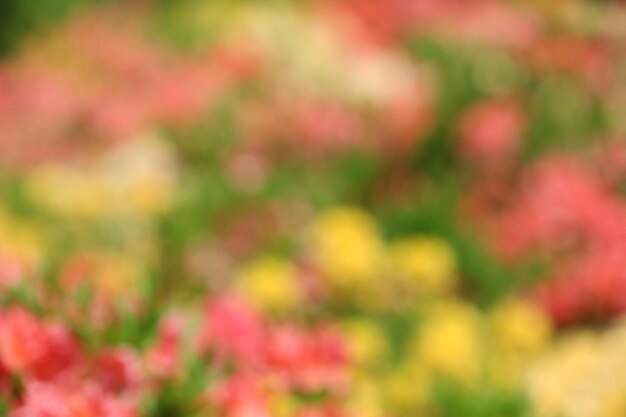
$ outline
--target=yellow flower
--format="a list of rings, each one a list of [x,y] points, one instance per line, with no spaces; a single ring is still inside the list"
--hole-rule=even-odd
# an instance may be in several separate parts
[[[280,259],[269,257],[265,257],[257,260],[242,271],[237,284],[241,292],[245,298],[262,310],[272,312],[284,312],[289,311],[297,307],[300,301],[300,296],[297,281],[296,271],[293,265],[286,261]]]
[[[529,353],[536,352],[543,348],[549,341],[552,331],[549,319],[535,304],[519,299],[510,299],[503,302],[494,309],[490,315],[490,328],[497,343],[504,348],[524,353]]]
[[[418,293],[438,295],[450,292],[456,285],[456,261],[453,251],[446,242],[434,237],[420,237],[416,236],[397,241],[391,245],[389,252],[394,273],[400,278],[416,289]]]
[[[43,254],[43,245],[40,237],[36,232],[33,226],[12,216],[0,208],[0,255],[9,257],[29,269],[36,268],[42,260]]]
[[[376,284],[376,280],[382,272],[384,260],[384,248],[373,218],[366,213],[354,208],[338,208],[322,213],[313,226],[311,244],[310,248],[312,257],[332,286],[340,290],[371,289]]]
[[[490,350],[486,355],[486,369],[489,382],[498,388],[505,390],[518,390],[522,381],[523,373],[527,363],[518,355],[506,350],[496,348]]]
[[[413,413],[426,407],[430,398],[430,380],[427,372],[418,361],[413,363],[408,363],[395,370],[384,379],[383,384],[386,399],[392,410],[397,410],[403,412],[409,412]]]
[[[380,417],[384,415],[383,404],[378,382],[362,378],[357,380],[353,381],[352,389],[346,405],[348,411],[353,415],[363,417]]]
[[[383,331],[375,322],[365,319],[351,319],[353,320],[344,321],[341,325],[351,359],[356,364],[357,368],[379,365],[387,359],[389,354],[389,348],[386,336]]]
[[[40,167],[32,172],[27,179],[27,188],[32,198],[39,204],[47,209],[59,214],[67,216],[77,216],[83,218],[89,218],[101,216],[105,213],[111,202],[107,195],[105,187],[101,180],[87,169],[82,169],[57,166]]]
[[[416,338],[413,342],[413,350],[428,369],[438,374],[452,378],[460,382],[469,382],[475,380],[479,375],[481,368],[481,325],[479,313],[472,306],[459,302],[452,301],[437,305],[425,320]]]
[[[128,186],[129,201],[132,203],[134,208],[140,213],[152,214],[163,212],[170,204],[172,197],[172,189],[159,178],[147,177],[138,179]]]
[[[595,405],[596,407],[593,413],[587,415],[595,417],[622,417],[626,416],[626,396],[624,393],[624,386],[620,386],[612,389],[596,400]]]
[[[159,137],[147,136],[130,141],[122,147],[114,149],[92,160],[72,164],[43,166],[31,171],[27,177],[27,189],[33,199],[45,208],[63,216],[91,219],[114,215],[136,215],[144,218],[162,213],[172,202],[176,183],[177,171],[172,152]]]
[[[272,416],[279,417],[290,417],[296,414],[299,406],[297,399],[292,395],[288,393],[281,393],[283,392],[274,394],[270,398],[270,405],[272,412]]]

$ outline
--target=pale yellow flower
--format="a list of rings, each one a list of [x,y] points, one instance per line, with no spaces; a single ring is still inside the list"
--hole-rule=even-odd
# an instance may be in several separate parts
[[[33,269],[38,267],[43,259],[44,253],[44,245],[42,237],[37,232],[35,226],[17,218],[0,208],[0,255],[8,257],[17,262],[28,269]]]
[[[370,379],[361,378],[353,381],[351,393],[346,404],[346,409],[353,415],[363,417],[380,417],[384,415],[384,409],[382,395],[378,381]]]
[[[457,283],[456,271],[457,267],[456,260],[454,253],[448,244],[439,238],[414,236],[396,241],[389,247],[389,254],[394,274],[410,286],[416,289],[419,294],[438,295],[447,293],[454,289]]]
[[[626,322],[621,322],[609,330],[600,332],[581,331],[561,337],[557,344],[543,354],[530,367],[527,380],[527,390],[536,414],[540,417],[549,417],[557,415],[567,417],[616,417],[626,415],[626,354]]]
[[[51,165],[37,168],[31,172],[27,178],[27,188],[31,196],[38,204],[53,212],[70,217],[90,218],[102,216],[107,210],[111,202],[107,197],[105,186],[101,180],[91,172],[77,167],[75,169],[64,166]]]
[[[134,216],[143,218],[160,214],[171,204],[176,184],[177,171],[172,152],[160,138],[147,136],[131,140],[123,146],[103,154],[92,160],[60,165],[51,164],[33,169],[26,177],[27,190],[32,199],[45,208],[60,215],[73,218],[90,219],[115,216]]]
[[[300,405],[298,403],[297,399],[290,393],[280,393],[270,397],[270,407],[272,412],[272,416],[279,417],[291,417],[295,415]]]
[[[492,334],[498,344],[505,349],[511,349],[519,352],[528,353],[536,352],[543,348],[549,341],[552,331],[549,319],[544,312],[531,302],[518,299],[508,299],[498,305],[490,314],[489,321]]]
[[[388,359],[390,349],[387,338],[382,328],[373,321],[374,320],[362,319],[354,319],[343,321],[340,326],[351,358],[357,368],[364,368],[372,366],[380,365]]]
[[[385,377],[383,384],[386,399],[391,409],[414,413],[425,408],[429,401],[431,393],[430,378],[425,368],[418,362],[414,361],[403,365]]]
[[[524,372],[528,364],[526,362],[523,357],[506,349],[496,347],[489,350],[485,355],[485,363],[487,380],[489,384],[506,391],[512,391],[521,389]]]

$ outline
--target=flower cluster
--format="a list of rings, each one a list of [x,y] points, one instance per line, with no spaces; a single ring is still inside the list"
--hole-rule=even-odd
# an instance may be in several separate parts
[[[353,207],[339,207],[320,213],[308,228],[303,228],[303,251],[292,260],[273,256],[259,258],[243,270],[234,283],[241,296],[271,314],[279,316],[332,311],[345,336],[355,367],[352,373],[353,393],[349,403],[359,415],[380,416],[390,409],[396,415],[411,415],[435,412],[439,408],[434,391],[442,381],[471,391],[475,386],[488,387],[496,392],[509,393],[523,390],[524,375],[539,353],[545,349],[551,338],[551,321],[532,300],[510,298],[482,312],[461,296],[456,255],[446,241],[433,236],[410,236],[386,243],[379,231],[376,222],[368,213]],[[398,320],[398,329],[389,328],[388,320]]]
[[[565,335],[552,350],[540,358],[530,370],[527,382],[531,395],[536,405],[537,415],[544,416],[582,416],[595,415],[608,417],[623,415],[626,409],[626,401],[623,393],[625,388],[623,351],[626,341],[623,321],[602,332],[585,331],[581,330]]]
[[[292,325],[269,325],[254,311],[235,298],[223,297],[208,301],[197,329],[188,329],[193,320],[183,320],[183,315],[165,315],[145,348],[122,344],[90,347],[63,324],[38,317],[30,311],[20,306],[7,307],[2,311],[0,325],[1,396],[11,416],[48,416],[71,417],[84,415],[126,417],[174,412],[194,413],[215,410],[225,416],[300,416],[304,415],[341,416],[341,399],[346,394],[347,358],[341,339],[332,329],[321,328],[308,330]]]
[[[547,280],[538,283],[533,291],[538,300],[544,305],[558,324],[566,324],[577,321],[601,319],[621,313],[626,307],[625,289],[626,280],[623,273],[622,249],[626,243],[623,230],[625,205],[598,171],[588,164],[567,157],[551,157],[539,162],[525,173],[518,191],[513,191],[511,196],[504,197],[509,207],[488,215],[494,229],[494,243],[498,252],[506,259],[518,259],[531,256],[547,258],[549,264]]]
[[[67,0],[67,18],[16,40],[14,53],[0,59],[0,416],[17,417],[425,417],[617,417],[626,414],[623,349],[626,306],[626,144],[624,57],[626,10],[622,2],[469,0],[173,1],[104,2]],[[31,5],[14,7],[26,22]]]

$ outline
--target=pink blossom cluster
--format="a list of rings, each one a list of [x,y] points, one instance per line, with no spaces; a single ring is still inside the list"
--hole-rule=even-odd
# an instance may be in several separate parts
[[[198,347],[201,352],[211,351],[218,362],[233,360],[235,369],[232,375],[220,382],[209,394],[226,416],[241,417],[250,415],[272,416],[270,400],[271,395],[289,395],[293,393],[323,393],[328,399],[323,404],[303,408],[299,412],[298,417],[310,415],[329,416],[341,416],[338,399],[346,394],[348,357],[338,334],[331,329],[321,328],[307,332],[291,325],[267,326],[256,313],[237,300],[230,298],[221,298],[208,303],[206,310],[205,321],[200,332]]]
[[[127,417],[135,416],[134,398],[139,381],[138,364],[134,354],[120,349],[111,349],[91,359],[74,335],[61,324],[40,320],[29,311],[21,307],[11,307],[2,311],[0,318],[0,359],[2,367],[2,397],[11,404],[9,416],[34,417],[38,416],[73,417],[88,415],[96,416]]]
[[[21,57],[2,64],[0,70],[0,154],[4,164],[17,165],[68,156],[127,139],[157,125],[177,125],[194,121],[210,108],[221,94],[254,72],[256,58],[244,48],[219,47],[193,57],[180,57],[144,39],[138,26],[117,15],[106,17],[102,12],[93,16],[80,16],[68,23],[45,44],[32,51],[26,51]]]
[[[338,334],[326,327],[309,330],[289,324],[271,325],[239,300],[225,296],[207,302],[199,329],[190,332],[182,315],[165,315],[149,345],[141,349],[128,345],[107,345],[89,346],[65,326],[53,320],[43,319],[21,306],[7,307],[0,312],[0,396],[9,406],[9,417],[129,417],[141,415],[146,400],[159,396],[168,385],[182,392],[189,389],[186,384],[189,374],[201,368],[201,388],[193,400],[201,410],[215,410],[227,417],[273,416],[274,400],[299,395],[322,393],[323,399],[298,408],[296,416],[345,416],[341,411],[341,400],[347,393],[348,358]]]
[[[537,258],[548,264],[547,280],[538,283],[532,292],[551,314],[557,323],[565,324],[582,320],[600,319],[626,311],[626,266],[623,254],[626,247],[626,204],[611,186],[607,172],[617,175],[619,167],[605,158],[601,169],[572,156],[547,156],[525,171],[517,186],[494,180],[491,186],[481,186],[482,202],[473,208],[491,212],[482,214],[491,231],[492,241],[497,254],[510,261]]]
[[[373,0],[351,0],[346,2],[335,2],[334,7],[355,17],[359,23],[363,25],[363,29],[367,28],[368,37],[377,41],[387,43],[412,34],[430,34],[456,40],[462,40],[513,47],[526,47],[537,38],[541,31],[541,20],[533,11],[518,4],[510,4],[505,2],[492,0],[473,0],[469,1],[451,0],[395,0],[384,2]]]

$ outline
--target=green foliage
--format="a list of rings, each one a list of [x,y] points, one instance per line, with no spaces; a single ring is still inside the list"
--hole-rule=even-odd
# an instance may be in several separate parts
[[[105,0],[41,0],[37,1],[13,0],[2,0],[0,3],[0,56],[8,53],[14,50],[19,43],[21,38],[32,31],[41,29],[61,21],[71,10],[80,5],[84,4],[101,2]]]
[[[444,381],[440,381],[435,388],[434,398],[442,417],[523,417],[528,415],[529,407],[527,400],[521,393],[515,392],[498,392],[491,389],[479,387],[466,388]]]

